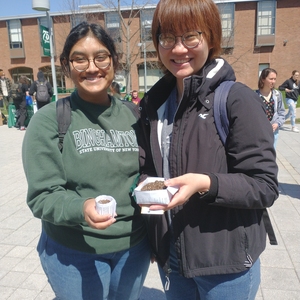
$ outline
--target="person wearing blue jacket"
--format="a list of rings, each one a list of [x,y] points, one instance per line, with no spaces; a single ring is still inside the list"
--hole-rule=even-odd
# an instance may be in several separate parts
[[[282,95],[279,91],[275,89],[275,85],[277,76],[276,70],[269,68],[265,68],[261,73],[259,78],[258,85],[258,90],[255,90],[262,99],[265,106],[267,117],[271,124],[273,129],[274,135],[274,148],[276,148],[279,132],[279,128],[284,124],[285,120],[285,109],[283,103]]]

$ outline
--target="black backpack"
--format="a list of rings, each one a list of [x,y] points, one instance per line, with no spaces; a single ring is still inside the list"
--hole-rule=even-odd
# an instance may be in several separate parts
[[[229,122],[227,114],[227,110],[226,106],[228,94],[230,90],[234,83],[233,81],[226,81],[221,83],[219,87],[215,90],[214,100],[214,104],[213,108],[214,114],[215,125],[221,140],[225,147],[227,137],[229,133]],[[268,234],[269,240],[271,245],[278,245],[276,237],[271,222],[268,212],[265,207],[263,210],[263,220],[267,234]]]

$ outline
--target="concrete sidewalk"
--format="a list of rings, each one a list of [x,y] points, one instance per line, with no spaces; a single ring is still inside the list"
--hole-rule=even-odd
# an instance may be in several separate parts
[[[0,187],[0,299],[19,300],[29,299],[50,300],[55,298],[41,267],[35,248],[38,240],[41,228],[39,220],[33,217],[25,202],[27,186],[21,162],[21,145],[25,133],[14,128],[9,128],[5,125],[0,127],[0,172],[1,176]],[[291,132],[290,125],[286,125],[280,132],[277,150],[277,160],[279,168],[280,197],[269,211],[277,237],[279,245],[275,246],[268,245],[266,250],[261,257],[262,273],[261,287],[255,300],[293,300],[300,299],[300,168],[300,134]],[[140,300],[165,300],[164,294],[155,263],[150,268]]]

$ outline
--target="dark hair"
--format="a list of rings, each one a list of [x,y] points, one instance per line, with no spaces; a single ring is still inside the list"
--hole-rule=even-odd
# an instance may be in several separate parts
[[[265,80],[268,76],[271,73],[275,73],[277,76],[277,71],[274,69],[270,68],[267,68],[263,69],[259,77],[258,84],[258,89],[262,89],[264,85],[263,80]]]
[[[44,74],[42,71],[40,71],[37,73],[37,77],[39,82],[43,82],[46,81]]]
[[[112,82],[111,87],[115,93],[120,94],[120,85],[116,82]]]
[[[222,31],[220,15],[217,5],[211,0],[160,0],[154,13],[152,25],[152,37],[154,45],[158,54],[160,60],[158,48],[159,46],[158,36],[163,32],[177,32],[179,31],[184,32],[187,30],[201,30],[203,36],[206,40],[210,49],[208,60],[211,60],[219,56],[221,52],[221,47]],[[171,73],[164,68],[165,73]]]
[[[295,73],[299,73],[299,71],[295,70],[293,70],[292,74],[292,78],[295,74]],[[299,84],[299,80],[297,79],[295,83],[296,83],[297,86]]]
[[[101,25],[92,23],[90,24],[87,22],[82,22],[73,28],[70,32],[65,42],[63,50],[60,56],[60,61],[64,74],[68,77],[70,76],[69,57],[71,50],[76,43],[81,39],[91,34],[101,42],[109,51],[112,58],[113,63],[114,71],[116,71],[118,64],[118,57],[114,43],[113,39],[111,38]]]
[[[19,81],[21,84],[25,84],[29,85],[29,81],[26,76],[22,75],[19,77]]]

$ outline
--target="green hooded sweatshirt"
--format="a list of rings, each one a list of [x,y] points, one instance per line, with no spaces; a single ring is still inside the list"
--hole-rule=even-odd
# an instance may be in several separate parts
[[[64,146],[62,154],[58,147],[58,127],[56,119],[56,103],[51,103],[43,107],[32,117],[24,138],[22,154],[24,168],[28,183],[27,203],[34,215],[42,220],[42,226],[48,235],[57,242],[70,248],[84,252],[100,254],[115,252],[130,248],[140,242],[146,235],[145,225],[138,206],[131,195],[131,189],[137,178],[139,169],[136,119],[130,109],[120,101],[112,98],[111,107],[106,107],[89,103],[81,99],[75,91],[71,96],[71,104],[72,110],[71,123],[64,139]],[[116,222],[104,230],[90,228],[84,220],[83,205],[88,198],[95,198],[99,195],[109,195],[115,198],[117,203],[117,213]]]

